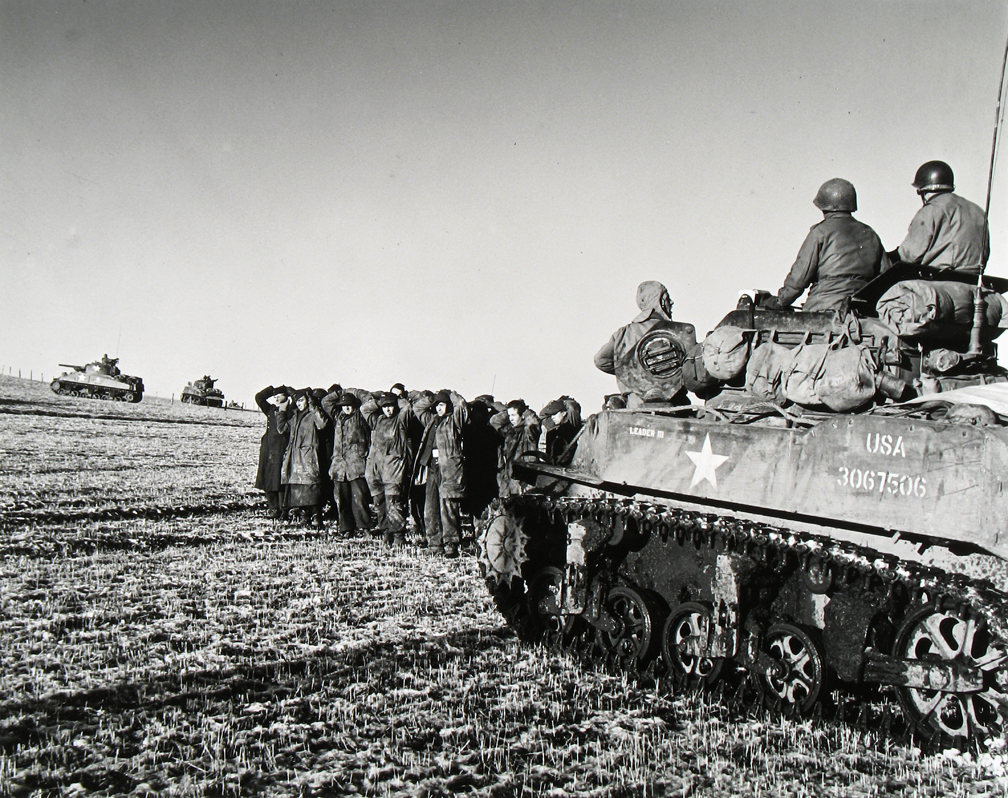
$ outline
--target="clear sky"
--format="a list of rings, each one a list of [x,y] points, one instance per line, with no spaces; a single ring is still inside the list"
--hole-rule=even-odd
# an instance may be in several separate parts
[[[247,402],[266,384],[453,387],[468,398],[489,391],[504,400],[522,396],[537,409],[563,392],[574,395],[592,413],[616,380],[593,369],[592,356],[618,326],[635,316],[634,290],[642,279],[661,279],[673,293],[675,319],[695,323],[701,337],[735,306],[740,288],[778,289],[810,226],[822,218],[810,201],[824,179],[844,176],[858,187],[860,219],[874,227],[888,250],[899,244],[919,203],[910,183],[919,164],[939,157],[954,166],[959,193],[984,205],[1008,10],[1002,2],[786,2],[277,2],[178,0],[167,2],[0,2],[0,364],[53,376],[59,363],[79,363],[118,352],[123,372],[143,376],[149,392],[168,397],[207,372],[230,399]],[[1008,275],[1008,173],[998,170],[993,184],[991,274]]]

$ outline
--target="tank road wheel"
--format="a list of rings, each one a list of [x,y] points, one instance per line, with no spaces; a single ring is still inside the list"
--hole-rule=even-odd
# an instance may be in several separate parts
[[[959,744],[967,742],[977,743],[1005,734],[1008,702],[1008,652],[992,638],[983,622],[956,612],[927,605],[909,616],[898,633],[894,651],[896,657],[934,662],[950,661],[968,669],[981,671],[983,689],[967,692],[932,690],[902,686],[898,688],[899,701],[920,731],[927,736],[946,735]]]
[[[801,714],[807,714],[815,705],[823,689],[825,678],[825,665],[820,647],[802,628],[786,623],[776,623],[771,626],[765,636],[764,649],[769,658],[775,661],[758,674],[760,688],[769,699],[780,702],[785,707],[792,707]]]
[[[130,391],[126,391],[122,396],[122,400],[125,402],[134,402],[134,394]]]
[[[521,566],[528,559],[524,549],[527,538],[516,520],[509,514],[503,513],[492,519],[478,539],[479,552],[477,558],[485,570],[486,577],[495,581],[499,584],[509,584],[513,578],[521,576]]]
[[[645,599],[637,592],[627,587],[617,586],[609,591],[605,603],[607,611],[617,620],[618,632],[610,633],[600,629],[596,629],[596,641],[602,649],[614,655],[626,665],[633,666],[644,659],[650,648],[652,637],[652,623],[651,614]]]
[[[725,659],[706,657],[695,653],[695,646],[703,646],[701,641],[706,639],[710,633],[711,610],[703,604],[692,602],[687,602],[678,606],[669,617],[664,628],[662,638],[662,656],[673,678],[685,678],[687,686],[691,688],[710,687],[715,684],[721,673]]]
[[[51,386],[50,386],[54,393],[58,394],[62,394],[62,385],[58,379],[55,379],[51,382]]]

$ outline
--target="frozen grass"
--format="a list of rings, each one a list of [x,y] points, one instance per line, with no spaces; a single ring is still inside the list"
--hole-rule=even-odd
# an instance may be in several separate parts
[[[0,794],[76,795],[90,792],[185,795],[525,795],[978,796],[1007,794],[1004,754],[926,756],[851,729],[733,715],[703,696],[678,698],[563,655],[520,645],[495,612],[471,558],[446,562],[412,547],[391,554],[372,539],[339,540],[277,526],[251,511],[213,513],[197,518],[23,525],[0,505],[0,535],[21,539],[0,560]],[[164,422],[178,429],[173,439],[196,463],[200,477],[185,485],[190,504],[245,491],[253,475],[260,427],[251,424],[244,442],[199,424]],[[123,484],[94,484],[102,501],[173,501],[169,478],[146,494],[143,473],[177,468],[171,447],[149,446],[143,428],[124,417],[113,436],[79,439],[79,464],[150,452]],[[47,436],[64,436],[64,417],[36,415],[34,431],[4,453],[4,474],[29,473],[29,460],[56,457]],[[46,502],[70,501],[53,482],[46,482]],[[63,539],[91,540],[90,548],[51,545]],[[32,475],[49,473],[44,462],[32,464]],[[13,475],[1,491],[19,487]],[[222,454],[222,438],[236,447]]]

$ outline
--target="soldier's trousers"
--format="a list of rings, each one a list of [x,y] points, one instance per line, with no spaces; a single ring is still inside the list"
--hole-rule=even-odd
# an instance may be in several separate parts
[[[365,479],[362,477],[354,480],[344,481],[335,481],[333,487],[334,499],[338,510],[339,520],[339,532],[348,533],[357,530],[365,533],[370,528],[370,516],[368,508],[368,500],[371,494]]]
[[[437,548],[451,544],[457,545],[460,539],[461,525],[461,499],[442,496],[440,492],[440,473],[435,463],[428,471],[424,509],[425,528],[428,547]]]
[[[371,485],[371,494],[375,525],[377,529],[394,533],[403,531],[405,527],[405,517],[404,506],[401,494],[401,484],[387,484]]]

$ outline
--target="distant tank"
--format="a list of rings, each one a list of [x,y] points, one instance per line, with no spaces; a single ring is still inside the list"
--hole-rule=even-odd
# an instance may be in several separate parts
[[[122,374],[118,367],[118,358],[110,358],[105,354],[102,359],[83,366],[64,364],[58,364],[73,371],[66,372],[52,380],[51,387],[54,392],[61,395],[77,396],[137,403],[141,401],[145,385],[140,377]]]
[[[545,641],[664,679],[676,689],[713,689],[726,700],[797,715],[837,717],[906,731],[932,746],[1002,746],[1008,733],[1008,374],[997,365],[994,339],[1008,324],[1003,303],[1006,280],[985,277],[987,315],[947,304],[945,324],[913,326],[909,313],[894,313],[887,303],[908,291],[964,297],[955,275],[899,265],[863,288],[843,314],[764,311],[747,295],[703,342],[689,348],[675,329],[649,332],[635,353],[638,376],[649,372],[648,353],[659,344],[675,357],[663,359],[652,388],[675,394],[677,378],[708,397],[706,406],[644,401],[630,410],[614,402],[588,419],[560,466],[530,452],[516,469],[534,488],[496,503],[479,523],[480,559],[490,592],[506,619],[526,641]],[[938,306],[919,302],[925,316]]]
[[[224,393],[214,386],[216,380],[205,374],[202,378],[188,384],[181,392],[180,402],[221,408],[224,404]]]

